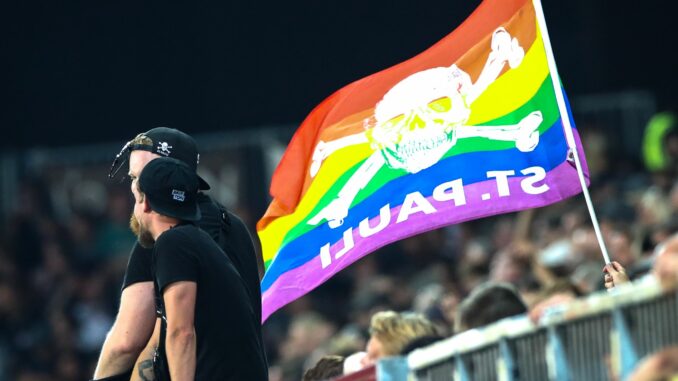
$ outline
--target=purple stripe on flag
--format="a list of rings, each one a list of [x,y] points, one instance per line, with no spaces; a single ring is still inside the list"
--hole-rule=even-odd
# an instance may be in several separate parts
[[[562,200],[581,192],[581,188],[574,165],[565,161],[546,174],[545,179],[534,185],[548,184],[549,190],[537,195],[526,194],[521,187],[521,181],[527,177],[508,177],[509,196],[498,197],[497,181],[491,180],[476,183],[463,187],[467,204],[456,206],[453,200],[440,202],[430,197],[426,198],[437,212],[428,215],[422,211],[411,214],[404,222],[395,223],[402,206],[392,207],[390,222],[384,229],[364,239],[360,234],[358,227],[353,227],[353,235],[354,247],[339,258],[335,258],[335,254],[345,248],[343,240],[333,244],[330,248],[331,263],[323,270],[319,254],[303,265],[281,275],[262,296],[263,312],[262,319],[266,320],[268,316],[286,304],[315,288],[333,275],[369,253],[392,242],[423,232],[449,225],[483,217],[543,206]],[[370,227],[378,226],[380,216],[370,220]],[[308,248],[319,252],[324,244],[320,242],[318,248]],[[351,227],[336,228],[345,231]]]

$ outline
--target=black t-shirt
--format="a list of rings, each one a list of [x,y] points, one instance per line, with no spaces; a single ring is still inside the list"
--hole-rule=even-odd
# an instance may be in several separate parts
[[[155,274],[156,289],[161,295],[167,286],[177,281],[189,281],[197,283],[197,291],[194,321],[197,347],[196,380],[267,380],[267,366],[263,347],[259,335],[260,323],[252,307],[244,282],[229,258],[206,232],[191,224],[181,224],[164,232],[157,238],[153,251],[153,260],[152,267]],[[161,339],[166,336],[166,320],[172,318],[166,316],[163,300],[160,306],[162,317]],[[160,340],[159,353],[165,354],[165,340]]]
[[[245,283],[253,308],[257,317],[261,322],[261,299],[260,282],[255,251],[251,236],[247,228],[240,218],[223,207],[207,195],[200,193],[197,200],[203,218],[196,224],[209,234],[228,256]],[[151,255],[152,249],[144,249],[136,242],[133,248],[128,263],[123,283],[123,289],[134,283],[152,281],[153,277],[151,270]]]

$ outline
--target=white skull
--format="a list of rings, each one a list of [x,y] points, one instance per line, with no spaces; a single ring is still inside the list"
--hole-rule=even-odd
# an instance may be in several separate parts
[[[388,91],[377,105],[375,111],[376,124],[373,129],[368,130],[368,136],[375,147],[381,151],[390,167],[416,173],[435,164],[456,142],[455,128],[462,126],[468,121],[471,110],[465,99],[472,86],[469,75],[453,64],[451,67],[439,67],[418,72],[404,79]]]
[[[171,146],[166,142],[159,142],[159,144],[157,148],[158,152],[158,153],[162,154],[166,156],[170,154],[170,149],[174,148]]]

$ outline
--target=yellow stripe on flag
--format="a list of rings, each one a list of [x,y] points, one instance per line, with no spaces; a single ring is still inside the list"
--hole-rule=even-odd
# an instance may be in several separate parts
[[[265,261],[273,258],[277,252],[287,232],[301,222],[316,206],[320,200],[345,171],[367,158],[374,152],[368,143],[364,143],[341,149],[332,154],[324,161],[320,170],[306,192],[293,214],[280,217],[273,221],[264,229],[258,232],[262,243],[263,259]]]
[[[537,34],[534,42],[526,54],[521,64],[517,67],[507,71],[494,81],[478,98],[471,106],[472,112],[467,125],[480,125],[510,113],[527,102],[536,94],[549,72],[541,33],[537,29]]]

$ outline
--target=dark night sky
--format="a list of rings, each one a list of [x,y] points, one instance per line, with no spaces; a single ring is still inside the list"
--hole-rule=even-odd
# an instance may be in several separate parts
[[[70,145],[79,143],[121,141],[154,126],[167,125],[194,132],[249,128],[264,125],[298,123],[320,101],[343,85],[416,55],[454,29],[475,7],[479,1],[463,0],[399,1],[374,0],[356,1],[250,1],[192,2],[179,5],[160,2],[43,1],[23,0],[6,5],[0,16],[2,82],[0,124],[3,134],[0,144],[3,150],[25,147]],[[676,105],[676,64],[668,58],[676,55],[675,13],[666,10],[667,1],[544,0],[544,7],[561,76],[570,95],[643,88],[655,92],[663,109]]]

